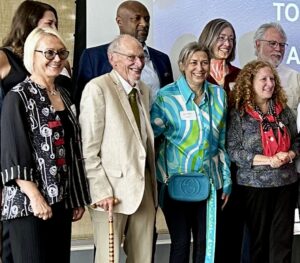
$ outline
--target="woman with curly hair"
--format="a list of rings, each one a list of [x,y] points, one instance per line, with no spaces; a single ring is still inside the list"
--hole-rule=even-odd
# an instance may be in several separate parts
[[[250,246],[251,262],[277,263],[290,262],[292,245],[294,211],[297,195],[297,174],[293,160],[299,153],[299,146],[296,142],[297,131],[295,118],[291,110],[286,104],[287,100],[275,69],[268,62],[258,61],[252,61],[243,68],[238,76],[230,101],[231,105],[227,138],[228,142],[228,150],[231,160],[237,164],[237,182],[241,187],[241,198],[246,212],[246,224],[250,233]]]

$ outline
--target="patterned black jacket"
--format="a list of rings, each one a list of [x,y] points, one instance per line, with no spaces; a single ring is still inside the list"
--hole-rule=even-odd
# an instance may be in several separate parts
[[[68,93],[64,88],[57,86],[63,100],[71,128],[70,136],[64,137],[64,129],[62,123],[58,114],[51,105],[46,90],[41,87],[27,78],[11,90],[5,98],[2,110],[1,152],[2,182],[4,186],[2,218],[4,220],[31,215],[32,211],[29,198],[23,193],[15,182],[15,179],[29,180],[35,182],[42,194],[50,205],[61,201],[65,202],[67,208],[71,208],[84,206],[90,203],[90,198],[87,180],[84,171],[81,147],[80,129],[73,111],[75,108],[70,101]],[[69,150],[68,162],[64,162],[66,151],[66,145]]]

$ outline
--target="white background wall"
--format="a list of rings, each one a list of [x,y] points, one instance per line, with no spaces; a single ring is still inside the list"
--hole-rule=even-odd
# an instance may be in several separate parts
[[[254,0],[184,0],[140,0],[147,7],[151,17],[150,24],[150,33],[146,44],[168,54],[171,60],[175,79],[178,75],[177,60],[181,48],[188,42],[197,40],[205,24],[212,19],[219,17],[226,19],[232,23],[236,31],[237,37],[237,41],[236,60],[232,63],[240,68],[249,61],[255,58],[253,44],[253,35],[256,29],[262,24],[268,22],[279,22],[285,30],[288,36],[288,41],[289,45],[285,53],[284,63],[299,71],[300,67],[300,0],[262,0],[258,1]],[[119,33],[117,25],[115,21],[116,11],[122,0],[87,0],[87,43],[88,47],[95,46],[109,42]]]

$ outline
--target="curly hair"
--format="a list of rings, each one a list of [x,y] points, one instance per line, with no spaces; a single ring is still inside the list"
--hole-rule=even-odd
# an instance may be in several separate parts
[[[231,91],[229,104],[231,108],[235,108],[242,112],[245,106],[256,107],[255,98],[255,93],[254,89],[253,84],[254,79],[260,69],[267,67],[269,67],[273,73],[275,85],[274,90],[272,97],[275,103],[280,103],[284,109],[287,102],[287,98],[283,89],[280,83],[280,79],[277,73],[275,68],[268,62],[259,60],[254,60],[245,65],[237,77],[235,85],[233,90]]]

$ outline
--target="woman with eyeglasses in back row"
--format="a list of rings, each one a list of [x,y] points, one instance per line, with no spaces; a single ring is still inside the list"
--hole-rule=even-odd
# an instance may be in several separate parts
[[[59,75],[65,66],[69,53],[63,40],[56,30],[49,28],[36,28],[28,36],[24,45],[24,64],[26,69],[31,75],[14,87],[6,96],[3,103],[1,125],[1,157],[2,181],[4,185],[2,219],[7,221],[14,263],[49,263],[57,262],[70,263],[71,222],[79,220],[84,212],[84,206],[90,203],[89,190],[82,163],[80,131],[73,109],[75,109],[70,100],[66,90],[55,82],[55,78]]]

